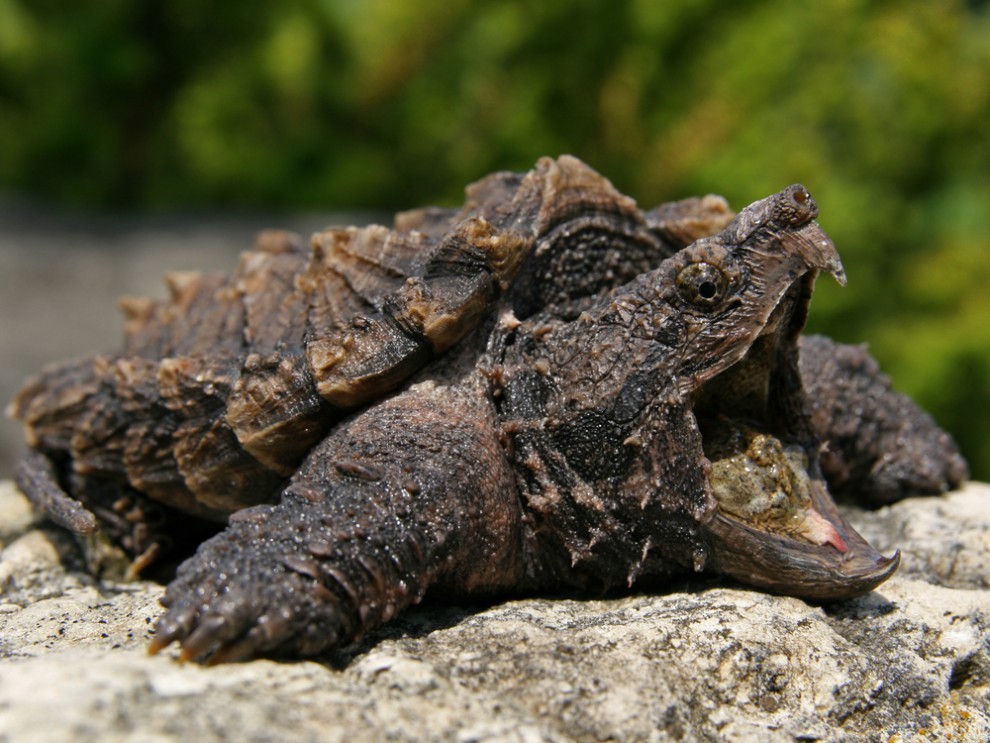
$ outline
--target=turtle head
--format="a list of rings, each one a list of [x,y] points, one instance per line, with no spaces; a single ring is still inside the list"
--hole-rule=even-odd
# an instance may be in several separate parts
[[[866,592],[893,573],[899,559],[880,556],[838,513],[819,470],[820,443],[811,427],[798,367],[798,343],[817,275],[825,271],[844,284],[845,276],[833,243],[815,222],[817,207],[804,186],[795,185],[745,208],[719,233],[695,241],[648,272],[600,297],[576,319],[539,313],[522,321],[504,317],[503,363],[496,375],[497,399],[521,478],[523,497],[539,524],[535,531],[562,544],[570,564],[608,585],[624,574],[627,580],[667,572],[672,561],[696,569],[709,567],[761,588],[808,598],[838,598]]]
[[[663,282],[684,321],[682,362],[672,394],[687,404],[689,421],[699,432],[710,503],[702,520],[709,544],[708,565],[745,583],[773,591],[813,599],[841,598],[869,591],[896,571],[900,555],[884,558],[846,522],[837,509],[819,469],[820,443],[810,428],[798,366],[798,338],[806,318],[816,275],[824,270],[844,285],[846,276],[832,242],[815,221],[817,207],[804,187],[796,185],[745,208],[722,233],[696,242],[669,260]]]

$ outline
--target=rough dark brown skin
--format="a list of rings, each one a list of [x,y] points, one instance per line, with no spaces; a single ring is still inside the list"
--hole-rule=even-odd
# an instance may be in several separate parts
[[[865,351],[821,339],[799,342],[815,278],[821,270],[845,281],[837,253],[815,221],[818,209],[802,186],[792,186],[733,215],[718,197],[680,201],[645,213],[579,160],[541,160],[530,174],[495,174],[469,187],[461,210],[426,209],[397,215],[395,227],[331,230],[314,236],[309,249],[293,234],[265,233],[232,276],[172,275],[169,302],[125,299],[126,339],[122,352],[49,367],[25,386],[8,410],[25,424],[31,449],[18,471],[18,484],[51,520],[82,535],[102,530],[129,551],[137,573],[213,522],[227,526],[199,546],[168,587],[152,651],[180,642],[184,658],[218,661],[266,655],[306,656],[347,644],[427,595],[464,596],[570,589],[601,591],[708,569],[769,590],[812,599],[838,599],[869,591],[896,570],[897,558],[879,555],[838,514],[825,481],[873,503],[955,487],[967,472],[952,440],[912,403],[894,393]]]

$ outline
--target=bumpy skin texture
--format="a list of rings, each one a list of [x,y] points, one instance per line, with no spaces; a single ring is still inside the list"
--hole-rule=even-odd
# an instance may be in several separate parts
[[[937,426],[933,419],[905,396],[891,390],[890,381],[863,346],[841,345],[824,336],[808,336],[801,339],[801,369],[814,426],[830,444],[821,460],[833,492],[875,505],[887,504],[917,493],[937,493],[949,486],[964,481],[968,475],[968,468],[951,437]]]
[[[172,275],[170,301],[123,300],[127,321],[124,350],[48,368],[28,383],[9,408],[25,425],[32,450],[18,470],[18,481],[41,512],[79,534],[102,530],[135,557],[135,573],[211,521],[227,527],[201,545],[169,585],[152,650],[179,641],[184,657],[219,661],[264,654],[310,655],[351,642],[427,594],[476,595],[569,588],[596,591],[707,569],[771,590],[822,600],[866,592],[893,572],[898,560],[878,555],[837,513],[820,470],[845,492],[877,501],[956,486],[967,472],[950,439],[910,402],[892,392],[864,351],[816,340],[798,345],[815,277],[822,270],[844,280],[837,253],[816,222],[817,208],[803,187],[792,186],[733,215],[719,197],[685,200],[644,212],[583,163],[566,157],[541,160],[528,175],[497,173],[469,187],[461,210],[426,209],[397,215],[394,228],[334,229],[314,236],[309,249],[293,234],[265,233],[232,276]],[[738,518],[718,506],[706,447],[714,429],[730,442],[756,431],[797,465],[781,476],[778,464],[731,456],[719,470],[745,498],[748,479],[732,468],[763,468],[774,493],[752,493],[754,501],[788,514],[784,533],[779,514]]]

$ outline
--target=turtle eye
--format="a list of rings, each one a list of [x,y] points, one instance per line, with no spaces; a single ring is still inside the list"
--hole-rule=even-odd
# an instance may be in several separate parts
[[[722,270],[712,264],[704,262],[698,262],[690,265],[681,270],[676,279],[677,288],[682,297],[691,304],[701,309],[707,310],[716,307],[724,298],[728,282],[726,276]]]

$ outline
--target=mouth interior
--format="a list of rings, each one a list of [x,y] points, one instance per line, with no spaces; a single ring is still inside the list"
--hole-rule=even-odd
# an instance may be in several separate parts
[[[810,545],[829,545],[840,553],[848,547],[833,523],[815,508],[813,491],[823,488],[817,462],[817,444],[806,430],[797,369],[796,338],[804,324],[813,276],[797,281],[779,302],[745,357],[704,385],[694,408],[702,435],[704,453],[712,465],[710,481],[719,510],[725,516],[764,533]]]
[[[704,419],[702,428],[706,454],[712,465],[710,480],[720,512],[761,531],[817,545],[830,545],[840,552],[847,551],[846,543],[834,525],[814,507],[812,495],[813,482],[808,451],[802,446],[785,435],[762,430],[757,422],[719,417],[715,419]]]

